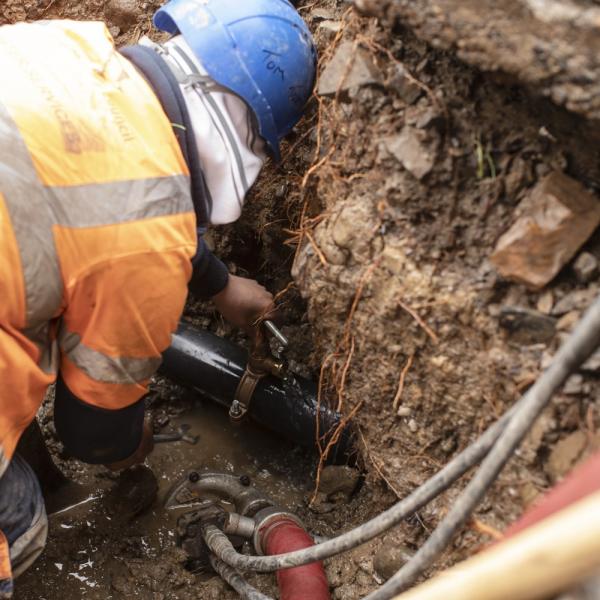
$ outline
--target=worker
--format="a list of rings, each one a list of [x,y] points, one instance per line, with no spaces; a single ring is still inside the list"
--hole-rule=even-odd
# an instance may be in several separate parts
[[[54,408],[55,427],[67,453],[85,462],[122,469],[144,460],[152,448],[152,434],[144,422],[144,395],[182,313],[188,289],[198,298],[211,298],[225,319],[248,332],[258,315],[272,309],[273,296],[255,281],[230,275],[201,239],[207,226],[234,222],[239,217],[247,194],[269,154],[278,161],[280,141],[298,121],[315,82],[316,52],[306,25],[288,0],[173,0],[158,10],[153,23],[172,37],[163,44],[144,43],[117,51],[105,25],[95,22],[49,21],[0,27],[0,311],[0,598],[11,598],[14,578],[35,561],[45,544],[47,522],[39,485],[28,464],[14,451],[22,433],[34,419],[49,385],[56,381]]]

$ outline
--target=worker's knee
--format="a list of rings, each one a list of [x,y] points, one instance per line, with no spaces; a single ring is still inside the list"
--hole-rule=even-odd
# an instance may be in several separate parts
[[[17,577],[29,567],[41,553],[46,542],[48,523],[39,483],[29,465],[17,455],[13,459],[0,481],[0,529],[9,548],[10,567],[7,560],[4,556],[5,565],[0,564],[1,577],[0,582],[0,598],[10,598],[12,591],[12,578]],[[0,563],[3,559],[2,551],[0,547]]]

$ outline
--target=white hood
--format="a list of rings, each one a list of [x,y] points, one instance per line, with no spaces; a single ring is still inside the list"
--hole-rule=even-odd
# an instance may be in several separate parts
[[[256,179],[267,156],[265,143],[257,134],[253,125],[253,116],[246,104],[236,95],[217,85],[207,74],[182,36],[178,35],[159,47],[146,38],[140,42],[158,50],[169,65],[184,76],[179,77],[181,90],[185,99],[193,127],[201,166],[212,200],[212,209],[209,218],[211,224],[227,224],[235,221],[240,217],[246,194]]]

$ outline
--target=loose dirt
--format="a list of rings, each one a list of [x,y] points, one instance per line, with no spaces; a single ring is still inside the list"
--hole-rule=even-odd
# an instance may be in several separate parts
[[[321,75],[335,59],[342,65],[334,92],[316,93],[303,122],[285,145],[283,165],[267,168],[251,193],[245,215],[237,225],[209,232],[210,242],[235,273],[256,277],[281,296],[284,331],[293,341],[292,368],[321,381],[325,401],[353,419],[358,428],[366,483],[350,498],[321,498],[310,510],[307,505],[314,483],[316,461],[251,442],[255,429],[236,437],[226,432],[193,456],[158,452],[150,462],[160,482],[172,481],[196,457],[207,467],[251,472],[258,485],[263,468],[270,472],[264,483],[273,495],[283,486],[291,495],[283,499],[317,534],[334,535],[375,515],[429,477],[509,407],[531,385],[599,289],[597,269],[584,277],[569,263],[547,287],[536,292],[501,278],[489,261],[497,241],[515,221],[530,190],[551,171],[564,172],[598,196],[600,181],[596,95],[586,96],[597,84],[597,67],[587,79],[582,74],[598,55],[563,36],[564,22],[537,27],[533,9],[513,1],[513,11],[493,4],[485,15],[480,3],[454,2],[456,10],[440,13],[428,2],[356,2],[377,17],[362,16],[342,1],[318,0],[299,7],[319,42]],[[146,514],[125,524],[111,525],[92,501],[83,515],[52,520],[50,545],[41,561],[19,582],[19,600],[71,598],[235,598],[218,579],[199,578],[185,571],[158,500]],[[438,562],[435,569],[451,564],[490,543],[489,530],[501,530],[599,442],[599,359],[572,378],[545,413],[485,499],[475,517]],[[390,534],[326,565],[335,598],[353,600],[371,591],[426,539],[459,492],[452,489]],[[0,23],[53,17],[106,19],[119,44],[131,43],[151,31],[149,18],[159,2],[95,1],[7,1],[0,10]],[[150,405],[158,422],[161,414],[186,421],[196,417],[198,400],[168,382],[157,380]],[[185,317],[222,335],[237,336],[208,306],[190,300]],[[65,461],[60,464],[92,494],[113,484],[105,473]],[[522,38],[555,39],[542,56],[512,43]],[[570,62],[557,74],[543,57],[561,57],[568,44]],[[582,248],[597,261],[600,257],[600,236],[597,232]],[[225,427],[223,416],[213,412],[203,418],[211,431]],[[251,581],[269,594],[275,591],[272,577],[258,576]],[[496,33],[481,44],[483,15]],[[44,425],[53,448],[58,452],[49,414]],[[363,63],[362,79],[352,72],[358,56]],[[529,309],[535,324],[521,317]]]

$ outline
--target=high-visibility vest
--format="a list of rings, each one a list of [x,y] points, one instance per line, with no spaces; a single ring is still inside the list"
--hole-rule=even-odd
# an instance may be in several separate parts
[[[196,221],[190,193],[189,173],[171,126],[157,98],[135,67],[115,50],[113,41],[104,24],[92,22],[53,21],[0,27],[0,359],[0,477],[13,453],[20,434],[35,416],[48,385],[55,380],[58,369],[70,390],[83,401],[104,409],[120,409],[141,399],[182,313],[197,244]]]

